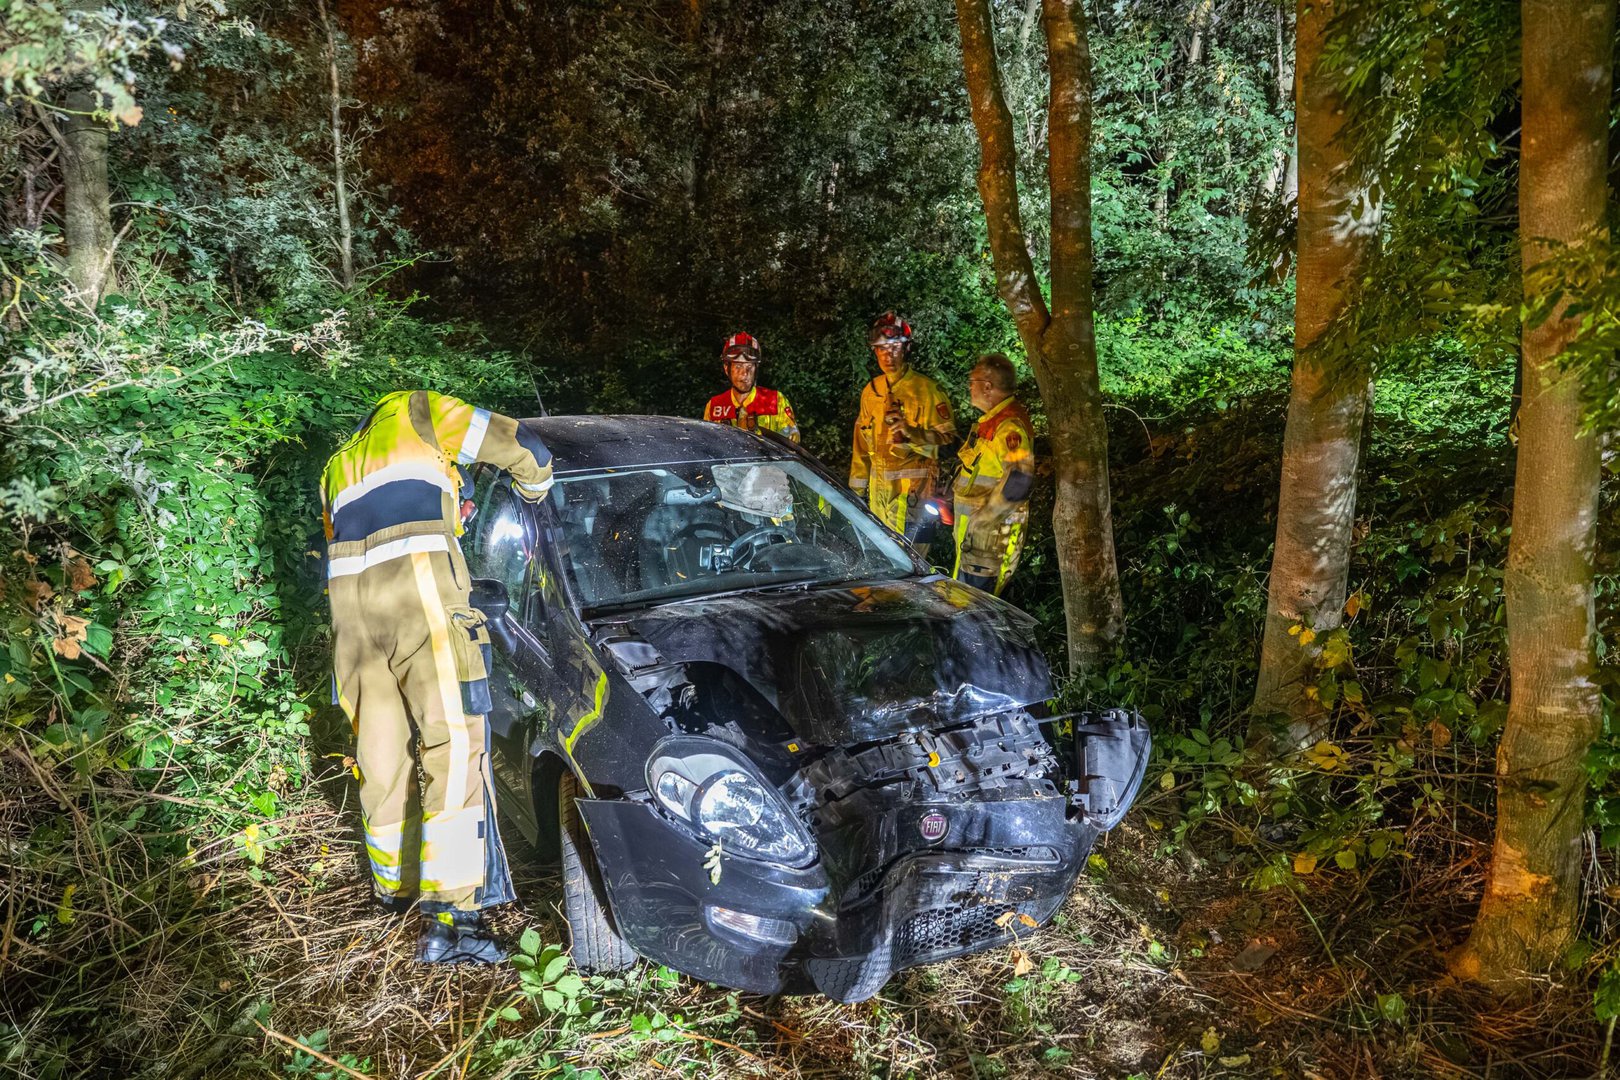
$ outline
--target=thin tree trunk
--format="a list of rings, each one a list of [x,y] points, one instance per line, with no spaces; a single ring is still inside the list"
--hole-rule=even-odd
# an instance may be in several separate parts
[[[1049,131],[1049,179],[1051,192],[1052,306],[1043,298],[1027,247],[1019,209],[1013,127],[996,61],[991,17],[986,0],[956,0],[965,78],[981,153],[977,181],[984,208],[999,293],[1014,322],[1037,379],[1048,414],[1057,485],[1053,524],[1064,595],[1070,667],[1077,674],[1098,668],[1124,625],[1113,542],[1106,448],[1092,318],[1089,165],[1090,124],[1090,60],[1080,0],[1043,0],[1042,23],[1047,40],[1050,78]]]
[[[1340,625],[1346,597],[1362,428],[1370,390],[1365,366],[1347,354],[1333,326],[1345,315],[1376,216],[1366,205],[1366,193],[1339,138],[1346,118],[1335,75],[1319,69],[1325,29],[1335,10],[1334,2],[1299,0],[1297,12],[1296,123],[1299,163],[1295,361],[1285,430],[1275,545],[1254,710],[1256,721],[1251,740],[1263,750],[1287,750],[1310,744],[1324,735],[1326,713],[1310,691],[1321,637]],[[1280,714],[1287,719],[1286,745],[1269,748],[1265,721]]]
[[[1027,47],[1032,31],[1038,20],[1042,0],[1026,0],[1019,38],[1020,52]]]
[[[66,268],[69,281],[89,308],[117,287],[112,258],[116,241],[111,219],[108,172],[109,126],[93,117],[98,98],[93,90],[73,90],[66,95],[67,120],[61,135],[63,190],[63,227],[67,251]]]
[[[1276,10],[1275,30],[1275,51],[1277,100],[1279,105],[1296,97],[1294,56],[1287,48],[1285,32],[1286,16],[1284,8],[1280,4]],[[1295,157],[1291,147],[1279,147],[1274,159],[1274,164],[1263,183],[1263,189],[1268,196],[1274,196],[1282,189],[1284,204],[1293,199],[1297,192],[1297,177]]]
[[[342,284],[346,290],[354,288],[353,254],[353,235],[346,182],[345,147],[342,118],[342,99],[337,42],[324,0],[317,0],[319,13],[325,34],[330,80],[330,104],[336,200],[339,220],[339,240]]]
[[[1567,316],[1569,297],[1541,324],[1525,327],[1522,337],[1523,386],[1511,537],[1505,580],[1512,699],[1497,756],[1497,829],[1478,920],[1451,966],[1460,975],[1511,989],[1555,965],[1576,935],[1584,819],[1585,755],[1600,730],[1601,700],[1595,677],[1594,563],[1600,451],[1596,435],[1581,432],[1582,410],[1577,377],[1560,370],[1559,358],[1579,331],[1581,315]],[[1604,242],[1608,103],[1611,90],[1615,0],[1523,0],[1523,147],[1520,170],[1521,248],[1529,303],[1537,301],[1534,268],[1561,247]]]
[[[1191,29],[1191,37],[1188,49],[1188,59],[1189,67],[1195,67],[1202,63],[1205,51],[1205,33],[1210,28],[1212,5],[1212,0],[1199,0],[1189,18]]]
[[[1092,68],[1082,0],[1043,0],[1043,22],[1049,53],[1048,163],[1050,198],[1051,325],[1045,331],[1042,350],[1031,358],[1047,409],[1057,485],[1053,527],[1065,595],[1070,665],[1077,674],[1099,668],[1123,629],[1123,611],[1114,544],[1107,446],[1094,333],[1090,178]]]

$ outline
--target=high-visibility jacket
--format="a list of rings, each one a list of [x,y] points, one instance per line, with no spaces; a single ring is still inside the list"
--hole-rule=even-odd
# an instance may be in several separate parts
[[[935,381],[910,368],[891,384],[888,376],[880,374],[864,387],[854,430],[850,488],[865,497],[874,514],[892,529],[903,534],[914,524],[923,502],[934,495],[938,484],[940,447],[956,439],[956,430],[949,399]],[[914,431],[910,437],[895,434],[886,419],[892,409],[899,412]]]
[[[998,594],[1017,565],[1024,539],[1034,472],[1033,433],[1027,409],[1011,395],[986,412],[971,431],[959,454],[960,462],[953,493],[957,557],[954,576],[980,585],[987,581]]]
[[[750,430],[765,430],[779,433],[795,442],[799,441],[800,436],[793,410],[785,395],[770,389],[756,386],[739,400],[734,390],[729,389],[711,398],[705,407],[702,419]]]
[[[441,536],[447,540],[461,533],[460,497],[461,481],[458,467],[480,462],[492,463],[511,474],[517,493],[532,500],[542,499],[552,482],[551,455],[538,437],[512,419],[430,391],[399,391],[382,398],[368,419],[326,463],[322,485],[326,535],[329,543],[359,542],[384,530],[395,530],[393,537]]]
[[[512,419],[437,393],[404,391],[386,396],[351,438],[327,462],[322,483],[332,624],[335,696],[355,727],[359,793],[375,894],[391,904],[419,899],[427,910],[492,906],[514,898],[499,832],[488,760],[489,634],[483,613],[470,605],[470,576],[455,536],[460,530],[460,466],[486,461],[509,472],[516,493],[536,501],[552,484],[551,456],[539,438]]]

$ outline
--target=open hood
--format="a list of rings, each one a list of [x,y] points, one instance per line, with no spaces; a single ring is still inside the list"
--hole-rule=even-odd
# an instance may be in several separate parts
[[[608,620],[649,643],[667,663],[711,662],[731,668],[777,708],[799,737],[820,745],[844,745],[889,737],[909,729],[939,727],[1048,700],[1053,694],[1048,666],[1033,641],[1034,620],[1010,605],[940,576],[863,586],[778,590],[675,602]]]

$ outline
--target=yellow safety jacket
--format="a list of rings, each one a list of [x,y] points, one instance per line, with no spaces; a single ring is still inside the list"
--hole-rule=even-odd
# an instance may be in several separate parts
[[[992,579],[994,591],[999,592],[1018,563],[1029,513],[1029,498],[1034,476],[1033,433],[1027,410],[1011,395],[989,410],[975,425],[959,453],[961,464],[953,489],[957,558],[954,576]]]
[[[448,540],[461,533],[459,466],[487,461],[512,475],[515,492],[531,500],[542,499],[552,483],[551,455],[539,438],[515,420],[431,391],[400,391],[384,396],[366,421],[327,462],[322,479],[323,513],[327,543],[344,545],[370,539],[387,530],[387,548],[367,547],[364,565],[352,566],[334,557],[328,576],[358,572],[383,560],[421,550],[449,550]]]
[[[956,431],[949,400],[935,381],[909,368],[891,384],[887,375],[880,374],[864,387],[854,431],[850,486],[856,494],[865,496],[872,511],[889,527],[902,534],[914,523],[922,503],[936,492],[939,474],[939,447],[955,439]],[[910,441],[900,441],[885,420],[891,408],[897,410],[914,430]]]
[[[729,389],[711,398],[705,407],[703,419],[749,430],[765,430],[779,433],[797,443],[801,437],[792,408],[784,394],[774,390],[756,386],[739,401],[734,390]]]

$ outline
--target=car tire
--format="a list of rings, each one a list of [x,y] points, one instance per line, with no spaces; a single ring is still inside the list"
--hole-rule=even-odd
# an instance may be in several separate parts
[[[557,831],[564,896],[564,910],[570,938],[570,951],[576,968],[584,974],[607,973],[625,970],[637,960],[637,953],[618,933],[612,922],[603,892],[597,863],[577,807],[578,780],[570,770],[564,769],[557,782]]]

